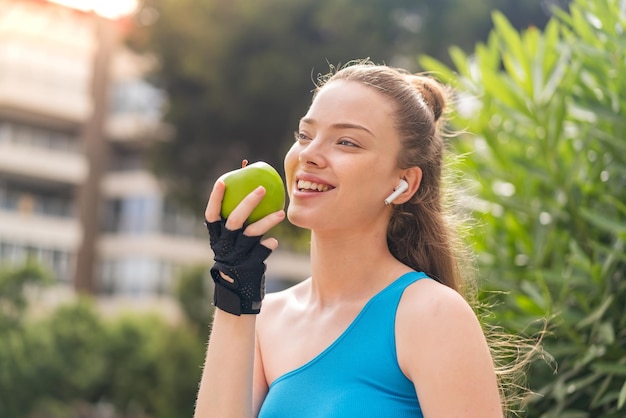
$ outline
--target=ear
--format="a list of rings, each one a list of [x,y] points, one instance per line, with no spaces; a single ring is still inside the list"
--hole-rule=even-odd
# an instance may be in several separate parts
[[[415,166],[408,169],[403,170],[402,177],[405,181],[406,180],[409,186],[407,190],[394,200],[393,204],[400,204],[405,203],[410,200],[420,187],[422,176],[422,171],[420,167]]]

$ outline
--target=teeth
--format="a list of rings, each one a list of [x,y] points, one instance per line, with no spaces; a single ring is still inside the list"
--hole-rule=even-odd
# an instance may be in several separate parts
[[[308,181],[303,180],[299,180],[297,184],[298,189],[303,190],[312,190],[316,191],[323,192],[330,190],[331,187],[327,185],[320,184]]]

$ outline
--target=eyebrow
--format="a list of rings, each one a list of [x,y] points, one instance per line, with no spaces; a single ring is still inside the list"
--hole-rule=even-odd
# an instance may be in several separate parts
[[[363,126],[358,124],[348,123],[337,123],[332,125],[333,128],[340,129],[355,129],[364,131],[368,133],[373,136],[375,136],[369,129]],[[302,118],[300,121],[304,123],[313,125],[316,123],[314,119],[308,118]]]

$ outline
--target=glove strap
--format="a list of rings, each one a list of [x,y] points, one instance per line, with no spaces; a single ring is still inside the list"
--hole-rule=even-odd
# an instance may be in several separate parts
[[[217,269],[211,269],[211,274],[213,277],[215,285],[214,288],[213,302],[214,306],[228,313],[239,316],[243,314],[259,314],[261,309],[262,302],[260,301],[241,300],[240,296],[228,287],[224,280]],[[261,278],[261,284],[264,294],[265,280],[264,274]]]
[[[216,282],[214,289],[214,305],[220,309],[234,315],[240,316],[242,312],[241,309],[241,304],[240,297],[229,289],[217,283]]]

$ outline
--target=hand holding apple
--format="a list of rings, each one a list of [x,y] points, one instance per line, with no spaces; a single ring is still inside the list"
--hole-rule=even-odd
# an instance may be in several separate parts
[[[225,173],[218,179],[224,182],[225,186],[225,190],[221,208],[221,214],[222,218],[226,219],[240,202],[250,193],[258,187],[262,186],[266,189],[266,193],[262,200],[251,213],[246,222],[248,224],[255,222],[268,215],[284,208],[285,202],[285,189],[283,181],[279,174],[271,165],[261,161],[248,165],[245,159],[242,164],[242,168]]]

